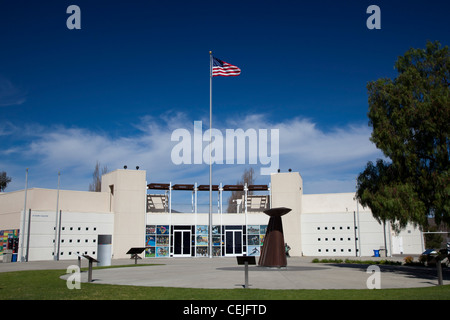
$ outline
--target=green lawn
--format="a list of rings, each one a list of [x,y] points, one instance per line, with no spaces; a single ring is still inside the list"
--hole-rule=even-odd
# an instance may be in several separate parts
[[[81,283],[81,289],[68,290],[65,280],[60,279],[61,275],[65,274],[67,270],[40,270],[38,271],[24,271],[0,273],[0,300],[9,300],[13,299],[30,300],[140,300],[184,300],[188,299],[197,300],[297,300],[301,299],[316,300],[322,299],[331,300],[395,300],[399,299],[406,300],[450,300],[450,286],[435,286],[422,288],[402,289],[358,290],[274,290],[252,289],[198,289],[154,287],[140,287],[98,284],[92,283]]]

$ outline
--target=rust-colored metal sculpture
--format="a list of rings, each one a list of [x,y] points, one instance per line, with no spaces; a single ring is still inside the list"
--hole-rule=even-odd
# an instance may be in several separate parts
[[[282,223],[281,217],[291,211],[291,209],[283,207],[269,209],[264,211],[264,213],[270,216],[269,222],[264,240],[264,243],[261,252],[259,262],[258,264],[261,266],[270,267],[287,267],[287,260],[285,250],[285,246]]]

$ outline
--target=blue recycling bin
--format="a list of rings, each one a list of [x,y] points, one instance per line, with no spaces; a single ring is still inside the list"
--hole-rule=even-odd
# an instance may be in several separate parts
[[[17,262],[17,253],[13,253],[12,256],[11,262]]]
[[[374,257],[380,257],[380,250],[373,250],[374,252]]]

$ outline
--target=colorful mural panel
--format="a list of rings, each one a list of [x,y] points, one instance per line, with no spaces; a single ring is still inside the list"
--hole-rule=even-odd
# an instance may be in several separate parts
[[[146,244],[145,257],[149,258],[152,257],[168,257],[170,253],[169,248],[169,233],[170,229],[168,225],[146,225]]]

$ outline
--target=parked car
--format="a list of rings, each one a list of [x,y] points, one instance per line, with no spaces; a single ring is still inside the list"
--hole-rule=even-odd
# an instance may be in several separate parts
[[[430,266],[435,266],[437,261],[438,256],[441,260],[441,265],[443,266],[450,267],[449,250],[450,249],[442,249],[438,250],[434,249],[427,249],[420,255],[419,260],[421,262],[425,264],[423,265]]]

